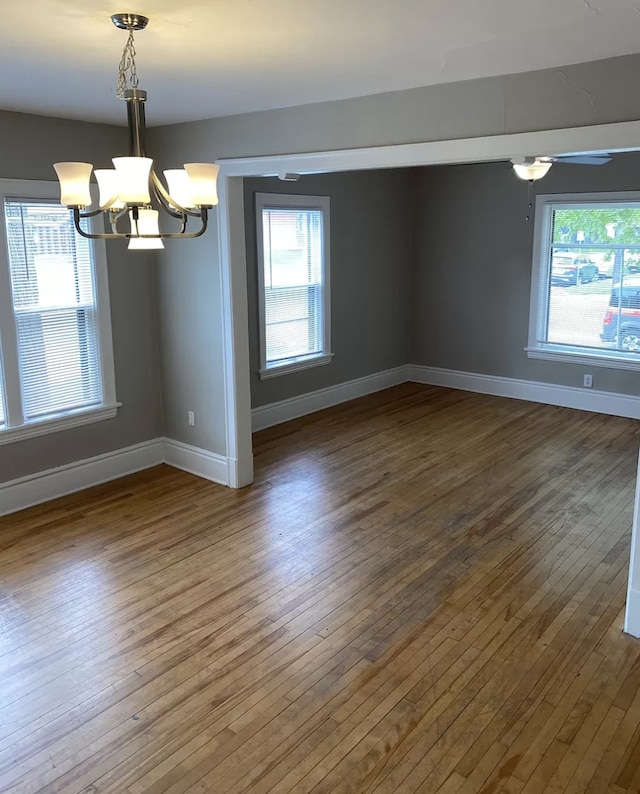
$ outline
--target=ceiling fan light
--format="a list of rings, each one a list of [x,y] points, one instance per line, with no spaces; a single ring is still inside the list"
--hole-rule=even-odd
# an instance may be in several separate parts
[[[125,208],[125,202],[119,197],[118,176],[116,169],[96,169],[94,172],[98,183],[99,191],[99,201],[101,208],[110,203],[109,209],[114,210]]]
[[[146,204],[150,202],[149,183],[150,172],[153,161],[151,158],[134,156],[132,157],[118,157],[112,159],[117,175],[119,198],[126,204]]]
[[[535,181],[545,176],[553,163],[550,161],[542,161],[537,159],[531,163],[513,163],[513,168],[518,177],[524,180],[531,181]]]
[[[217,185],[217,178],[219,170],[219,165],[211,163],[187,163],[184,167],[190,181],[192,192],[192,200],[195,207],[210,207],[218,204]]]
[[[131,234],[136,236],[129,239],[128,250],[157,249],[163,249],[164,245],[160,235],[158,218],[159,214],[157,210],[144,208],[138,210],[138,219],[136,224],[132,211],[129,212],[131,227]],[[139,237],[138,235],[158,235],[158,237]]]
[[[92,170],[92,164],[79,162],[60,162],[53,165],[60,184],[60,202],[67,207],[88,207],[92,202],[89,183]]]
[[[193,197],[193,188],[188,174],[185,169],[170,169],[163,172],[167,182],[169,195],[174,207],[177,205],[186,209],[192,209],[197,207]]]

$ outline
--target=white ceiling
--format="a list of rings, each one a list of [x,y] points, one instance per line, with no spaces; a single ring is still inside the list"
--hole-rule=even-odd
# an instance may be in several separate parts
[[[26,8],[15,1],[3,8],[0,30],[0,108],[63,117],[124,123],[124,108],[115,98],[117,67],[127,34],[114,28],[108,18],[114,12],[133,11],[152,17],[149,27],[136,35],[139,84],[150,92],[147,113],[149,125],[177,122],[370,94],[431,84],[539,69],[640,52],[640,0],[381,0],[129,0],[131,5],[114,0],[31,0]]]

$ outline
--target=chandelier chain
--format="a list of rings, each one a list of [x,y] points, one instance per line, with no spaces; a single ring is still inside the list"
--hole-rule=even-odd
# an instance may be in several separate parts
[[[120,99],[124,98],[125,93],[128,88],[134,89],[138,87],[139,82],[135,60],[136,51],[133,32],[133,28],[129,28],[128,37],[122,55],[119,66],[119,71],[117,89],[117,97]]]

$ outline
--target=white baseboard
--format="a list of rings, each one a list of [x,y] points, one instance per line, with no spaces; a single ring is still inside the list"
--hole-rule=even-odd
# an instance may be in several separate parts
[[[640,419],[640,398],[631,396],[580,388],[556,385],[544,383],[416,365],[409,365],[408,370],[408,379],[413,382],[524,400],[636,419]]]
[[[0,516],[8,514],[164,463],[220,484],[228,485],[230,480],[229,473],[230,465],[226,458],[207,451],[166,438],[159,438],[48,470],[0,484]]]
[[[229,463],[227,458],[200,448],[170,439],[164,438],[164,462],[174,467],[195,475],[222,485],[229,485]]]
[[[356,379],[334,386],[318,390],[307,394],[259,407],[252,410],[252,428],[253,432],[286,422],[347,401],[409,381],[408,367],[404,366]]]
[[[640,591],[629,588],[627,598],[627,604],[624,629],[625,632],[635,637],[640,638]]]
[[[164,447],[162,440],[156,439],[86,459],[0,484],[0,515],[5,515],[139,471],[159,464],[164,461]]]
[[[236,489],[241,488],[253,482],[254,475],[253,460],[252,453],[246,460],[240,461],[236,458],[228,458],[227,462],[228,468],[228,480],[227,484],[229,488]]]

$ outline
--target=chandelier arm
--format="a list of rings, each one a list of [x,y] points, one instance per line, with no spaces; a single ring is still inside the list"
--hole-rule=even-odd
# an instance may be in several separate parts
[[[125,239],[131,235],[116,232],[108,233],[94,233],[85,231],[80,224],[81,219],[97,214],[96,212],[88,214],[81,214],[78,208],[73,208],[73,216],[75,229],[78,234],[87,239]]]
[[[114,210],[110,211],[109,216],[109,220],[112,231],[115,234],[119,234],[117,226],[118,221],[127,214],[127,206],[119,210]]]
[[[191,210],[179,204],[171,197],[153,168],[152,167],[151,172],[152,187],[158,200],[170,215],[177,218],[183,218],[184,216],[201,217],[201,213],[197,211]]]
[[[94,217],[102,213],[102,208],[95,209],[97,210],[81,212],[78,209],[78,218],[87,218]],[[75,212],[75,207],[74,210]]]
[[[161,239],[191,239],[199,237],[206,232],[208,223],[208,211],[204,207],[201,212],[201,228],[194,232],[188,232],[184,231],[179,233],[168,233],[160,234]],[[186,218],[185,220],[183,230],[186,226]]]
[[[114,196],[108,201],[103,205],[99,206],[96,210],[80,212],[79,215],[80,218],[87,218],[94,217],[111,208],[113,204],[117,201],[118,197]]]
[[[119,232],[104,233],[99,233],[87,232],[81,228],[80,223],[82,216],[77,208],[73,208],[74,225],[77,232],[83,237],[89,239],[111,240],[116,239],[191,239],[196,238],[204,234],[207,229],[208,223],[208,211],[204,207],[201,212],[201,228],[194,232],[186,232],[186,218],[183,222],[182,231],[174,233],[146,234],[118,233]],[[112,228],[117,220],[112,217]]]
[[[184,221],[187,210],[181,207],[171,200],[169,195],[153,167],[150,172],[150,185],[155,198],[165,211],[173,217]]]

